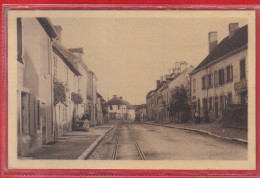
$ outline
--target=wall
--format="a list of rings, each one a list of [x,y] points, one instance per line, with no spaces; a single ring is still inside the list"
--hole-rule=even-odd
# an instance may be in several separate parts
[[[78,105],[73,103],[73,101],[71,101],[71,92],[78,93],[78,86],[77,88],[78,82],[78,76],[74,74],[71,70],[64,62],[60,56],[58,56],[54,51],[53,53],[53,63],[54,65],[56,60],[56,66],[58,67],[54,67],[54,71],[56,70],[56,74],[54,73],[54,77],[58,80],[64,83],[65,86],[67,90],[66,95],[66,103],[59,103],[55,106],[54,111],[55,111],[54,115],[55,121],[55,125],[57,125],[57,129],[58,137],[62,136],[63,135],[67,132],[72,130],[72,126],[73,118],[75,118],[79,117]]]
[[[22,121],[22,117],[23,113],[21,103],[19,103],[18,108],[18,113],[20,113],[18,117],[18,126],[20,129],[18,135],[20,144],[19,148],[18,155],[25,156],[35,151],[40,148],[42,144],[46,144],[54,140],[53,133],[52,106],[52,102],[51,93],[52,95],[51,83],[52,79],[51,74],[51,59],[50,61],[51,53],[50,54],[51,45],[50,40],[40,24],[36,19],[32,18],[22,18],[22,48],[23,64],[18,62],[18,101],[21,101],[21,92],[24,92],[28,94],[28,100],[29,104],[28,107],[29,117]],[[39,113],[39,120],[36,114],[36,108]],[[39,112],[37,107],[38,103],[40,107]]]
[[[230,93],[232,93],[232,103],[234,104],[238,104],[239,102],[239,94],[236,93],[234,89],[234,83],[239,82],[240,80],[240,60],[244,58],[246,59],[246,75],[247,73],[247,49],[239,52],[229,57],[224,59],[213,65],[209,67],[208,68],[198,72],[191,76],[191,81],[196,78],[196,93],[192,93],[192,102],[195,103],[196,101],[197,108],[198,110],[198,100],[200,100],[201,109],[200,110],[200,116],[204,118],[204,111],[202,99],[205,98],[214,97],[218,97],[218,108],[220,108],[220,97],[218,96],[226,96]],[[223,85],[218,85],[217,87],[213,86],[214,87],[212,88],[202,90],[201,78],[205,75],[209,74],[213,72],[222,68],[226,69],[225,68],[229,65],[233,65],[233,82],[226,83]],[[209,113],[210,120],[211,119],[216,119],[216,114],[215,109],[214,98],[212,106],[214,108]],[[222,117],[222,113],[221,109],[218,109],[218,114],[220,119]],[[191,91],[193,91],[193,87],[192,85]],[[247,74],[246,76],[246,81],[247,79]],[[213,85],[214,85],[214,79],[213,81]],[[226,77],[226,72],[225,75]]]
[[[120,109],[119,110],[118,105],[112,105],[112,111],[110,108],[110,104],[108,107],[108,112],[110,116],[112,114],[110,113],[115,113],[116,115],[116,119],[123,119],[125,114],[127,113],[127,106],[125,105],[120,105]]]

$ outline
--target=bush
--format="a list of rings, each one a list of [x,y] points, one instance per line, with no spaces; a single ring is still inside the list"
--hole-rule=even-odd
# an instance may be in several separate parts
[[[56,79],[54,79],[54,83],[53,87],[54,93],[54,105],[58,104],[60,102],[65,103],[66,101],[66,89],[64,84]]]
[[[83,101],[83,99],[80,94],[79,94],[72,92],[71,95],[71,100],[76,104],[81,104]]]

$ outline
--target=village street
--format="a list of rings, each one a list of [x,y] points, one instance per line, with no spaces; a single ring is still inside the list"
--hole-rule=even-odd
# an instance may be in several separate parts
[[[112,159],[123,160],[139,160],[143,159],[150,160],[212,160],[236,160],[247,159],[247,146],[237,143],[230,142],[215,138],[184,130],[151,125],[142,123],[138,124],[131,121],[118,121],[118,123],[113,130],[110,131],[91,155],[86,159],[97,159],[108,160]]]

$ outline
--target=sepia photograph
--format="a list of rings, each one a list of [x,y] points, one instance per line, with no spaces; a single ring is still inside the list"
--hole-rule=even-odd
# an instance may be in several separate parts
[[[12,11],[8,11],[8,63],[9,71],[8,78],[9,86],[8,107],[9,111],[8,122],[8,151],[9,165],[14,168],[78,168],[179,169],[255,169],[256,122],[255,109],[255,11],[177,11],[173,10],[161,11],[97,10],[71,11]]]

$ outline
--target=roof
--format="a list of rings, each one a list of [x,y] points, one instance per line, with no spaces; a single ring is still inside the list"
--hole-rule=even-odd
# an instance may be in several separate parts
[[[76,61],[78,60],[76,56],[73,54],[67,49],[58,42],[56,41],[54,41],[53,44],[53,49],[56,54],[60,56],[63,60],[76,75],[80,75],[82,74],[78,71],[77,67],[77,65]]]
[[[74,53],[74,52],[83,53],[84,53],[84,52],[83,48],[69,48],[68,50]]]
[[[113,97],[113,98],[109,100],[106,104],[107,105],[127,105],[125,102],[118,97]]]
[[[97,92],[97,96],[101,98],[103,96],[101,94]]]
[[[42,26],[45,31],[49,37],[54,38],[58,37],[57,36],[57,32],[54,27],[50,20],[51,19],[45,18],[37,18],[37,19]]]
[[[131,105],[127,105],[127,109],[130,109],[135,110],[135,107]]]
[[[231,52],[244,46],[247,45],[248,41],[248,25],[246,25],[238,29],[237,30],[233,36],[231,37],[228,36],[222,40],[212,52],[190,73],[192,74],[196,73],[198,71],[208,64],[213,63],[211,62],[216,61],[220,58],[230,53]]]
[[[135,110],[135,107],[131,105],[128,101],[124,100],[122,101],[127,105],[127,109],[131,109]]]
[[[144,109],[148,106],[146,104],[142,104],[140,105],[136,105],[136,110],[139,110]]]

